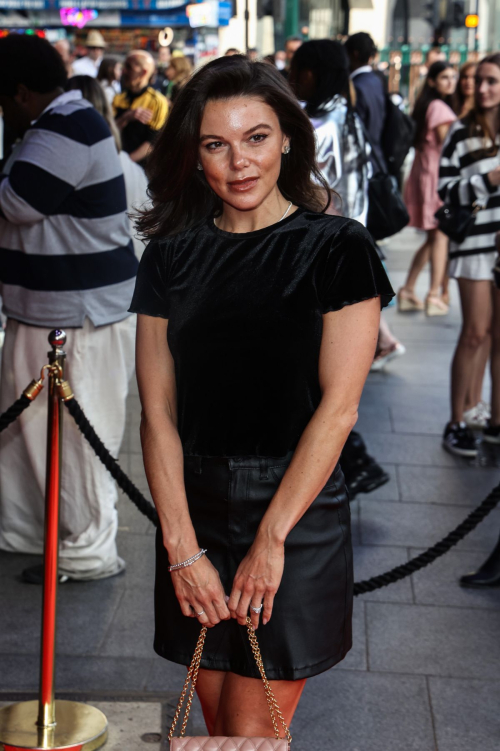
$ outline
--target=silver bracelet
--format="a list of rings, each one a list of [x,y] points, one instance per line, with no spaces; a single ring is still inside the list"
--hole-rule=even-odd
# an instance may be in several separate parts
[[[179,563],[173,564],[168,567],[168,571],[171,572],[180,569],[185,568],[191,565],[198,560],[207,553],[207,549],[200,549],[200,551],[191,557],[184,561]]]

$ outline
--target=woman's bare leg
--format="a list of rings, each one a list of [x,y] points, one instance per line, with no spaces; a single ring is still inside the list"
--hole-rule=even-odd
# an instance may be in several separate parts
[[[474,407],[482,400],[483,384],[486,368],[490,357],[491,345],[491,337],[487,335],[476,357],[474,370],[471,382],[467,391],[465,403],[465,411]]]
[[[225,678],[220,696],[219,707],[215,724],[214,735],[273,737],[274,731],[262,682],[260,679],[248,678],[228,672]],[[269,681],[278,704],[288,726],[291,722],[306,683],[306,679],[294,681],[274,680]],[[280,735],[284,735],[280,725]]]
[[[466,395],[471,383],[474,372],[477,371],[477,359],[481,352],[481,348],[491,329],[492,310],[491,293],[491,282],[485,281],[475,281],[467,279],[458,279],[463,320],[462,328],[453,359],[451,374],[451,394],[452,422],[462,422],[465,405]]]
[[[493,314],[492,335],[491,358],[491,373],[492,387],[491,410],[491,418],[490,422],[492,426],[496,426],[500,425],[500,290],[493,285]]]
[[[416,283],[421,272],[429,260],[430,256],[431,248],[428,235],[424,243],[416,252],[412,260],[406,281],[402,288],[406,292],[410,295],[414,294]]]
[[[246,678],[233,673],[200,669],[196,688],[209,735],[246,736],[274,736],[274,730],[271,722],[263,686],[260,679]],[[288,725],[290,724],[306,682],[306,679],[295,681],[269,681],[273,690],[279,706]]]
[[[197,680],[196,691],[201,704],[205,722],[209,735],[214,735],[215,724],[219,707],[221,692],[227,673],[223,671],[200,669]]]
[[[435,229],[428,232],[428,240],[430,251],[431,273],[431,279],[429,291],[429,296],[440,298],[442,292],[443,284],[445,280],[448,262],[448,239],[446,235],[439,230]]]

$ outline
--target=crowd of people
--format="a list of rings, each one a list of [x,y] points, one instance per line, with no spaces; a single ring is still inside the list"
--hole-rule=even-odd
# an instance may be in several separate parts
[[[145,246],[135,227],[134,216],[148,208],[148,157],[182,90],[193,75],[193,63],[180,51],[161,46],[156,57],[144,50],[131,50],[123,59],[106,53],[106,42],[98,30],[88,32],[85,56],[75,59],[68,41],[50,43],[13,34],[0,41],[0,56],[7,62],[0,77],[0,100],[5,126],[5,155],[0,186],[1,283],[4,314],[7,319],[1,386],[1,410],[9,406],[46,348],[39,328],[71,327],[70,377],[106,445],[117,455],[124,430],[124,406],[130,372],[134,317],[129,314],[130,290]],[[457,278],[463,323],[451,369],[451,415],[443,436],[443,447],[455,454],[471,458],[477,454],[477,430],[488,443],[500,445],[500,292],[493,283],[500,218],[500,55],[489,56],[478,64],[468,62],[458,71],[443,58],[430,63],[413,108],[411,138],[406,145],[408,172],[402,192],[408,213],[408,224],[426,235],[396,296],[400,314],[424,311],[427,316],[445,316],[449,310],[449,278]],[[326,213],[343,215],[368,226],[371,182],[382,173],[392,173],[385,131],[389,108],[394,107],[384,75],[373,66],[377,51],[369,34],[359,33],[341,41],[288,39],[284,49],[263,59],[286,79],[310,120],[316,136],[316,161],[323,179],[332,192]],[[73,578],[100,578],[123,570],[113,541],[117,529],[116,491],[99,464],[89,461],[84,439],[69,429],[65,444],[74,474],[63,483],[64,531],[60,574]],[[0,439],[0,547],[9,551],[41,552],[42,541],[43,460],[33,447],[39,442],[43,415],[34,408]],[[350,432],[341,460],[351,495],[372,490],[388,480],[387,472],[368,454],[360,433]],[[382,317],[372,370],[379,370],[406,351]],[[94,393],[95,370],[78,369],[85,351],[100,353],[93,359],[114,373],[114,387]],[[425,302],[415,293],[419,275],[430,263],[430,282]],[[491,365],[492,400],[483,399],[483,382],[488,361]],[[456,238],[446,229],[451,224],[467,223],[466,237]],[[399,169],[391,175],[403,187],[403,172]],[[258,50],[248,50],[247,60],[259,60]],[[38,579],[40,572],[26,571],[27,580]],[[384,259],[382,242],[376,246],[380,259]],[[241,55],[233,47],[224,56]]]

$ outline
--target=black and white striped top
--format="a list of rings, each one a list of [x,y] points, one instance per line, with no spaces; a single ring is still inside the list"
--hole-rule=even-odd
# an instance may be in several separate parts
[[[486,207],[477,213],[475,224],[463,243],[459,245],[450,241],[450,258],[480,254],[495,251],[495,234],[500,228],[500,187],[493,186],[486,175],[500,164],[500,134],[496,139],[498,155],[484,157],[485,149],[491,146],[491,140],[485,139],[478,125],[476,135],[469,135],[469,123],[462,121],[457,121],[451,126],[443,147],[440,164],[438,191],[441,198],[447,204],[472,208],[474,203]]]
[[[138,264],[130,235],[123,172],[113,138],[103,117],[76,91],[69,91],[56,98],[30,128],[12,158],[0,183],[0,293],[6,315],[27,324],[51,327],[81,327],[87,316],[96,327],[127,318],[127,310],[133,291]]]

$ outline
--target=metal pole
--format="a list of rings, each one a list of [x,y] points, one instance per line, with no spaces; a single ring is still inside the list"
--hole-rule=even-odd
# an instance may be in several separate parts
[[[63,381],[65,353],[63,349],[66,339],[65,331],[57,329],[48,334],[52,350],[48,354],[50,366],[43,366],[49,370],[49,384],[47,434],[47,463],[45,515],[44,571],[39,699],[10,705],[0,709],[0,748],[4,751],[20,751],[26,749],[38,751],[94,751],[103,745],[107,738],[107,719],[101,711],[87,704],[63,700],[55,700],[54,695],[56,613],[58,570],[59,524],[62,429],[62,415],[61,402],[73,396],[68,383]]]
[[[55,330],[48,336],[52,351],[48,353],[49,364],[56,367],[49,370],[49,383],[47,437],[47,457],[45,511],[44,576],[43,591],[39,711],[37,725],[41,728],[49,728],[55,726],[55,703],[54,686],[56,615],[58,567],[60,488],[62,433],[62,421],[61,402],[56,381],[63,381],[65,353],[62,348],[66,341],[65,331]]]

